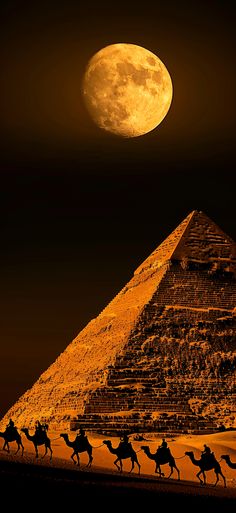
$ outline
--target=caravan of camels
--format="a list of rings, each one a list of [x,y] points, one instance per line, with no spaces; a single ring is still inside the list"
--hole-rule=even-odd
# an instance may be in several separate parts
[[[162,466],[169,465],[170,472],[167,478],[171,477],[175,470],[179,481],[180,478],[180,471],[176,464],[176,459],[180,459],[188,457],[193,465],[197,466],[199,470],[196,476],[202,485],[206,485],[206,472],[210,470],[214,471],[216,477],[215,486],[218,482],[221,476],[225,488],[226,486],[226,480],[221,468],[220,463],[216,458],[214,453],[205,443],[200,459],[196,459],[193,451],[186,451],[180,458],[174,458],[164,437],[161,444],[155,452],[151,452],[149,445],[141,445],[138,451],[135,451],[129,439],[129,437],[125,432],[120,438],[120,442],[117,447],[113,447],[111,440],[103,440],[101,445],[97,447],[93,447],[89,441],[83,428],[81,427],[73,442],[69,439],[69,435],[62,432],[58,438],[62,438],[67,446],[73,450],[71,458],[74,463],[80,466],[80,459],[79,454],[85,452],[88,456],[87,468],[91,467],[93,460],[93,450],[105,445],[109,452],[116,456],[114,464],[119,472],[122,472],[123,468],[122,460],[129,459],[131,463],[130,473],[137,466],[139,475],[141,466],[138,460],[137,452],[143,451],[147,457],[155,462],[155,473],[160,477],[166,476],[162,470]],[[34,434],[31,435],[28,428],[22,428],[21,430],[28,440],[32,442],[35,450],[35,457],[39,458],[38,449],[39,446],[43,446],[45,451],[42,457],[43,459],[49,451],[51,461],[53,453],[51,445],[51,441],[48,435],[48,425],[37,421]],[[16,441],[17,447],[16,454],[21,450],[22,457],[24,453],[24,446],[22,442],[22,438],[11,418],[4,432],[0,432],[0,436],[4,441],[2,450],[10,452],[9,444]],[[222,454],[220,460],[224,460],[229,468],[236,470],[236,462],[231,461],[230,455]],[[145,440],[141,435],[135,439],[141,440]]]

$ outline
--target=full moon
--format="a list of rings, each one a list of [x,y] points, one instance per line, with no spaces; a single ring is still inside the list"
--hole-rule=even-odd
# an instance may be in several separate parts
[[[158,126],[167,114],[171,104],[173,92],[172,83],[168,70],[160,59],[150,51],[142,47],[132,44],[120,43],[110,45],[101,49],[89,60],[83,79],[82,90],[86,106],[93,120],[100,128],[117,135],[129,138],[144,135]]]

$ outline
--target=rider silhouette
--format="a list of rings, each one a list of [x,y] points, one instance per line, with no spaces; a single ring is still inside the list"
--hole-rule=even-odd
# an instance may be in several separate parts
[[[211,451],[210,447],[207,446],[209,445],[204,444],[204,450],[202,452],[202,458],[206,458],[212,455],[213,453]]]
[[[162,440],[162,444],[160,446],[161,449],[167,449],[168,447],[168,445],[164,437]]]
[[[14,421],[11,419],[10,418],[8,425],[6,426],[6,430],[9,434],[9,432],[13,432],[16,428],[15,427]]]
[[[79,431],[79,435],[77,432],[76,438],[76,442],[83,443],[88,440],[87,439],[87,438],[85,430],[81,427],[80,427]]]
[[[129,437],[125,432],[120,438],[119,449],[132,449],[132,446],[130,442],[129,441]]]
[[[215,457],[214,452],[211,451],[210,447],[208,447],[205,443],[204,445],[204,449],[201,454],[201,458],[203,459],[212,458],[214,459]]]
[[[37,420],[35,426],[35,432],[38,436],[42,436],[44,433],[43,427],[42,426],[39,420]]]
[[[161,446],[160,444],[158,447],[157,452],[162,454],[168,452],[170,452],[170,450],[166,441],[164,437],[162,440]]]
[[[205,443],[204,445],[204,450],[202,451],[202,455],[205,456],[205,455],[209,456],[211,454],[211,450],[210,447],[208,447]]]

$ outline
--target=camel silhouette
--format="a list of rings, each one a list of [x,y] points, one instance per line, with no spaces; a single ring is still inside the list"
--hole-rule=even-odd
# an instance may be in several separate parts
[[[233,469],[236,469],[236,461],[234,464],[231,460],[229,455],[221,455],[221,458],[225,460],[228,466]]]
[[[36,454],[36,458],[38,458],[38,446],[43,445],[45,446],[45,452],[43,456],[41,457],[43,458],[45,457],[49,448],[50,454],[50,461],[52,458],[52,452],[50,439],[48,437],[46,432],[45,431],[41,434],[35,433],[34,435],[30,435],[29,432],[28,428],[22,428],[22,433],[23,431],[27,439],[31,441],[34,445]]]
[[[150,450],[149,446],[141,446],[141,448],[149,459],[154,460],[156,464],[155,470],[155,474],[159,472],[159,477],[165,476],[164,475],[164,474],[161,470],[161,465],[167,464],[168,463],[170,467],[171,471],[168,477],[169,479],[172,474],[174,469],[177,471],[178,475],[178,479],[180,479],[180,472],[176,465],[174,457],[171,455],[170,450],[166,449],[161,449],[156,451],[158,452],[154,453],[151,453]]]
[[[4,439],[3,451],[4,450],[10,453],[9,443],[16,441],[17,445],[17,449],[15,453],[16,455],[20,449],[21,446],[22,450],[22,456],[24,451],[24,446],[23,446],[21,437],[16,428],[14,428],[10,430],[6,428],[5,432],[0,432],[0,437]]]
[[[79,455],[78,453],[87,452],[89,459],[89,463],[85,466],[90,467],[91,465],[93,460],[92,451],[92,447],[89,442],[86,436],[84,440],[85,441],[77,440],[76,437],[74,441],[70,441],[68,435],[69,434],[61,433],[59,436],[63,438],[65,442],[68,447],[72,447],[74,450],[73,455],[72,453],[71,458],[76,465],[76,461],[74,458],[75,455],[77,458],[77,462],[78,466],[80,466],[80,462]]]
[[[132,463],[130,474],[134,468],[134,463],[136,463],[139,469],[139,475],[140,473],[140,469],[141,467],[138,461],[136,453],[132,447],[128,445],[127,449],[124,447],[120,448],[119,445],[117,448],[113,448],[112,444],[110,440],[104,440],[103,442],[111,453],[117,455],[117,459],[114,462],[114,463],[119,471],[122,472],[123,468],[122,460],[125,459],[130,458]]]
[[[220,464],[219,463],[215,458],[210,455],[210,457],[205,457],[198,460],[195,459],[193,451],[185,452],[185,454],[189,457],[193,464],[199,467],[200,467],[200,471],[196,474],[201,484],[206,484],[206,478],[205,471],[214,470],[214,471],[216,475],[216,481],[214,485],[215,487],[219,479],[219,475],[221,475],[223,479],[224,483],[224,487],[226,487],[226,480],[221,470]],[[203,476],[203,482],[200,477],[201,473]]]

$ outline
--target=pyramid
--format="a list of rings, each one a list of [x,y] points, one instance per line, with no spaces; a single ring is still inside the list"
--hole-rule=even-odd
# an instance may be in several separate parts
[[[39,378],[32,388],[23,395],[7,413],[0,424],[5,425],[10,417],[15,421],[17,426],[33,426],[36,419],[46,420],[52,429],[77,429],[81,424],[87,429],[111,434],[122,431],[135,432],[153,431],[162,432],[209,432],[223,426],[236,426],[236,341],[234,337],[236,290],[236,245],[220,228],[203,213],[195,210],[188,215],[181,223],[138,268],[129,282],[98,316],[87,325],[56,360]]]

